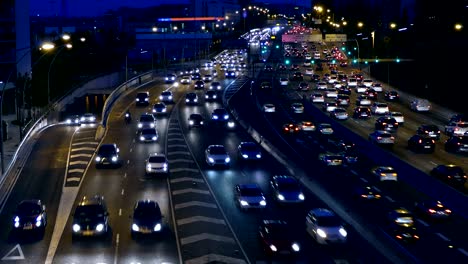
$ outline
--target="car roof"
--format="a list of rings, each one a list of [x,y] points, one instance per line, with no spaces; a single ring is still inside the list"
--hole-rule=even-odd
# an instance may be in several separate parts
[[[104,197],[96,194],[97,195],[89,196],[83,196],[78,205],[78,206],[95,205],[99,205],[103,204],[104,200]]]
[[[261,189],[259,185],[256,183],[246,183],[244,184],[237,184],[237,186],[241,189]]]
[[[150,152],[149,157],[166,157],[166,155],[162,153],[151,153]]]
[[[315,208],[308,211],[312,214],[313,214],[318,217],[327,217],[336,216],[335,213],[328,209],[324,208]]]

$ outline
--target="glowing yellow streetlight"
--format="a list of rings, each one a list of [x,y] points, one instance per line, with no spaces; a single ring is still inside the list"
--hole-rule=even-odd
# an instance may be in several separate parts
[[[390,23],[390,28],[392,29],[396,28],[397,24],[396,26],[396,23]]]
[[[62,39],[66,41],[70,40],[71,37],[69,36],[71,35],[65,34],[63,36],[62,34]]]
[[[42,49],[47,50],[51,50],[55,48],[55,45],[52,43],[47,42],[45,43],[41,46]]]
[[[361,22],[358,22],[357,26],[360,28],[361,28],[365,25]]]
[[[85,42],[86,40],[86,38],[82,37],[80,39],[81,42]]]
[[[463,25],[458,23],[454,25],[454,29],[458,31],[462,29],[463,27]]]
[[[347,21],[342,21],[342,25],[345,26],[347,25]]]

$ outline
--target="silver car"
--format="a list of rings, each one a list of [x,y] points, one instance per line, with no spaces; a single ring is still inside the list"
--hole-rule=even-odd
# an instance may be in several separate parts
[[[385,131],[381,131],[379,130],[369,134],[369,137],[368,137],[371,143],[378,144],[393,145],[395,143],[395,139],[393,135],[389,132]]]
[[[220,165],[225,166],[229,166],[231,161],[230,157],[225,148],[223,145],[209,145],[205,151],[205,156],[207,164],[211,166]]]
[[[267,202],[262,190],[261,189],[258,184],[255,183],[251,184],[237,184],[234,191],[235,193],[235,198],[238,205],[241,210],[252,209],[262,209],[266,208]]]
[[[151,153],[148,158],[147,158],[145,167],[146,169],[146,174],[151,174],[155,173],[160,174],[158,173],[166,174],[170,173],[169,167],[169,163],[165,155],[160,153]]]
[[[316,208],[309,211],[306,217],[306,221],[305,221],[307,233],[311,235],[315,240],[318,244],[324,244],[345,243],[347,239],[347,232],[344,227],[341,221],[335,213],[328,209],[322,208]]]

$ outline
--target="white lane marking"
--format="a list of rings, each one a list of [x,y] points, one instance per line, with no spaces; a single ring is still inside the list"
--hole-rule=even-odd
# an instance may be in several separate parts
[[[76,138],[75,137],[74,142],[80,142],[87,141],[91,142],[95,140],[95,138],[93,137],[79,137],[81,138]]]
[[[213,203],[209,203],[197,201],[190,201],[192,202],[188,202],[176,204],[175,203],[174,208],[175,210],[193,206],[198,206],[212,208],[217,208],[216,204]]]
[[[69,165],[84,164],[84,165],[88,164],[88,161],[72,161],[68,163],[70,164]]]
[[[374,186],[374,189],[379,192],[380,192],[382,191],[378,188]]]
[[[193,172],[199,172],[199,170],[198,169],[186,168],[174,168],[176,169],[171,169],[171,173],[186,171]]]
[[[462,248],[458,248],[458,252],[459,251],[466,256],[468,256],[468,251],[467,251]]]
[[[204,183],[204,180],[200,178],[183,177],[178,178],[172,179],[169,181],[172,183],[184,182],[187,181],[191,181],[195,182]]]
[[[232,243],[235,244],[235,243],[234,239],[230,237],[222,236],[206,233],[203,233],[195,235],[186,237],[180,239],[182,245],[194,243],[203,240],[208,240],[206,239],[213,240],[220,242]]]
[[[358,175],[358,173],[354,170],[350,170],[350,172],[354,175]]]
[[[81,147],[79,148],[72,148],[71,151],[72,152],[87,150],[91,151],[95,151],[95,148],[87,147]]]
[[[394,200],[390,197],[389,196],[385,196],[385,198],[389,201],[393,203],[394,202],[396,201]]]
[[[130,148],[130,152],[133,152],[133,148]]]
[[[127,173],[124,173],[124,178],[128,177],[127,176]]]
[[[201,216],[191,216],[193,217],[189,217],[177,220],[177,224],[180,226],[181,225],[188,224],[196,222],[207,222],[211,223],[216,224],[226,225],[225,221],[222,219],[213,218],[209,217]]]
[[[114,254],[114,264],[117,264],[118,262],[118,257],[119,241],[119,233],[117,233],[116,238],[116,246]]]
[[[121,195],[124,195],[124,189],[121,190]]]
[[[168,163],[172,163],[183,162],[193,163],[195,162],[191,159],[172,159],[168,161],[170,162]]]
[[[418,222],[427,227],[430,225],[424,221],[420,219],[417,219]]]
[[[185,144],[172,144],[167,146],[169,147],[167,148],[178,147],[182,147],[187,148],[187,145]]]
[[[127,160],[127,164],[130,164],[130,160]]]
[[[80,182],[81,178],[79,177],[70,177],[66,179],[66,182]]]
[[[84,169],[80,169],[76,168],[78,169],[72,169],[67,172],[70,173],[75,173],[73,172],[83,173],[84,171]]]
[[[97,145],[100,143],[93,141],[89,142],[76,142],[72,144],[72,146],[85,145],[89,144],[93,145]]]
[[[92,154],[81,153],[79,154],[70,155],[70,159],[72,159],[80,157],[84,157],[88,158],[92,157]]]
[[[181,154],[190,155],[190,152],[186,151],[170,151],[169,150],[168,155],[172,155]]]
[[[240,264],[246,264],[245,260],[237,258],[234,258],[226,256],[215,254],[208,254],[195,258],[189,259],[184,262],[186,264],[195,264],[216,263],[221,263]]]
[[[18,244],[12,248],[1,260],[24,260],[25,258],[22,250],[20,244]]]
[[[432,161],[430,161],[428,162],[435,166],[438,165],[438,164]]]
[[[166,140],[169,141],[181,141],[185,142],[183,138],[173,137]]]
[[[201,190],[190,188],[186,188],[188,189],[176,190],[171,193],[174,195],[176,195],[188,193],[196,193],[210,195],[210,192],[205,190]]]
[[[364,178],[361,177],[360,180],[366,183],[368,183],[368,181]]]
[[[442,234],[440,233],[434,233],[441,238],[446,241],[450,241],[451,240]]]

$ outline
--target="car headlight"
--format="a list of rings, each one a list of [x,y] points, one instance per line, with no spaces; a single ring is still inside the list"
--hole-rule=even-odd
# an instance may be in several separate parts
[[[207,95],[205,95],[205,98],[208,99],[210,97]]]
[[[174,97],[170,96],[168,98],[169,100],[173,100],[171,99]]]
[[[231,121],[230,120],[227,124],[229,128],[234,128],[235,126],[235,122]]]
[[[140,141],[144,141],[146,139],[142,136],[140,136]]]
[[[114,162],[118,161],[117,160],[117,156],[112,156],[111,160]]]
[[[190,125],[193,125],[194,123],[193,119],[192,121],[191,119],[189,122]]]
[[[20,219],[17,215],[14,219],[14,225],[16,228],[19,227],[20,223],[19,224],[20,220]]]
[[[155,113],[157,112],[156,109],[153,109],[152,112]]]
[[[304,200],[305,198],[305,197],[302,193],[298,195],[298,197],[300,200]]]
[[[230,117],[228,115],[224,115],[224,119],[226,120]]]
[[[139,230],[139,226],[137,224],[133,223],[132,226],[132,230],[136,232],[140,231]]]
[[[136,101],[139,102],[140,101],[139,98],[136,98]]]
[[[157,223],[154,227],[154,229],[153,230],[157,232],[160,231],[161,231],[162,227],[160,223]]]
[[[214,163],[214,159],[210,157],[209,156],[208,160],[210,163]]]
[[[96,231],[100,232],[103,231],[104,227],[104,225],[102,224],[98,224],[96,227]]]
[[[242,154],[243,159],[244,158],[248,158],[248,155],[246,154]]]
[[[101,161],[101,157],[100,156],[96,156],[95,160],[98,162]]]
[[[149,170],[151,169],[151,164],[148,163],[146,166],[146,169]]]
[[[230,162],[230,158],[228,157],[225,158],[225,163],[229,163]]]
[[[261,158],[261,154],[256,154],[256,158]]]
[[[95,121],[97,119],[94,117],[95,116],[91,117],[90,118],[91,121]]]
[[[291,247],[292,247],[293,251],[297,252],[300,251],[300,247],[298,243],[293,243]]]
[[[145,101],[148,101],[150,99],[146,98],[145,97]]]
[[[80,225],[76,224],[74,224],[72,228],[74,232],[79,232],[81,229]]]
[[[39,215],[36,219],[36,226],[39,227],[42,225],[42,215]]]
[[[200,123],[202,126],[204,122],[202,121],[200,121]]]
[[[343,228],[341,228],[340,227],[339,232],[343,237],[347,237],[347,231]]]
[[[270,244],[270,247],[271,251],[276,252],[277,250],[276,246],[272,244],[271,246]]]
[[[248,206],[248,202],[247,202],[243,200],[240,201],[241,206]]]
[[[284,200],[285,198],[282,194],[278,194],[277,197],[279,200]]]
[[[157,138],[158,137],[154,136],[153,135],[152,140],[157,140]]]
[[[194,102],[198,102],[198,99],[196,98],[195,97]]]
[[[261,200],[263,201],[260,201],[260,205],[262,206],[266,206],[266,204],[267,204],[265,200]]]
[[[155,126],[154,122],[153,124],[152,122],[150,125],[151,128],[154,128]]]
[[[163,110],[162,108],[162,112],[166,112],[167,110],[165,107]]]
[[[213,98],[216,99],[218,97],[215,95],[213,95]]]
[[[163,98],[162,94],[161,96],[160,94],[159,99],[162,100]]]
[[[83,117],[80,118],[81,121],[85,121],[85,118]]]
[[[69,120],[68,118],[66,121],[67,124],[70,124],[71,122],[70,118]]]
[[[214,118],[213,119],[217,120],[218,118],[218,116],[216,115],[212,117]]]
[[[138,123],[138,128],[142,128],[143,124],[142,126],[142,123]]]
[[[317,229],[317,235],[318,235],[322,238],[326,238],[327,236],[326,232],[325,231],[321,229]]]
[[[187,102],[189,102],[189,99],[184,100]]]

